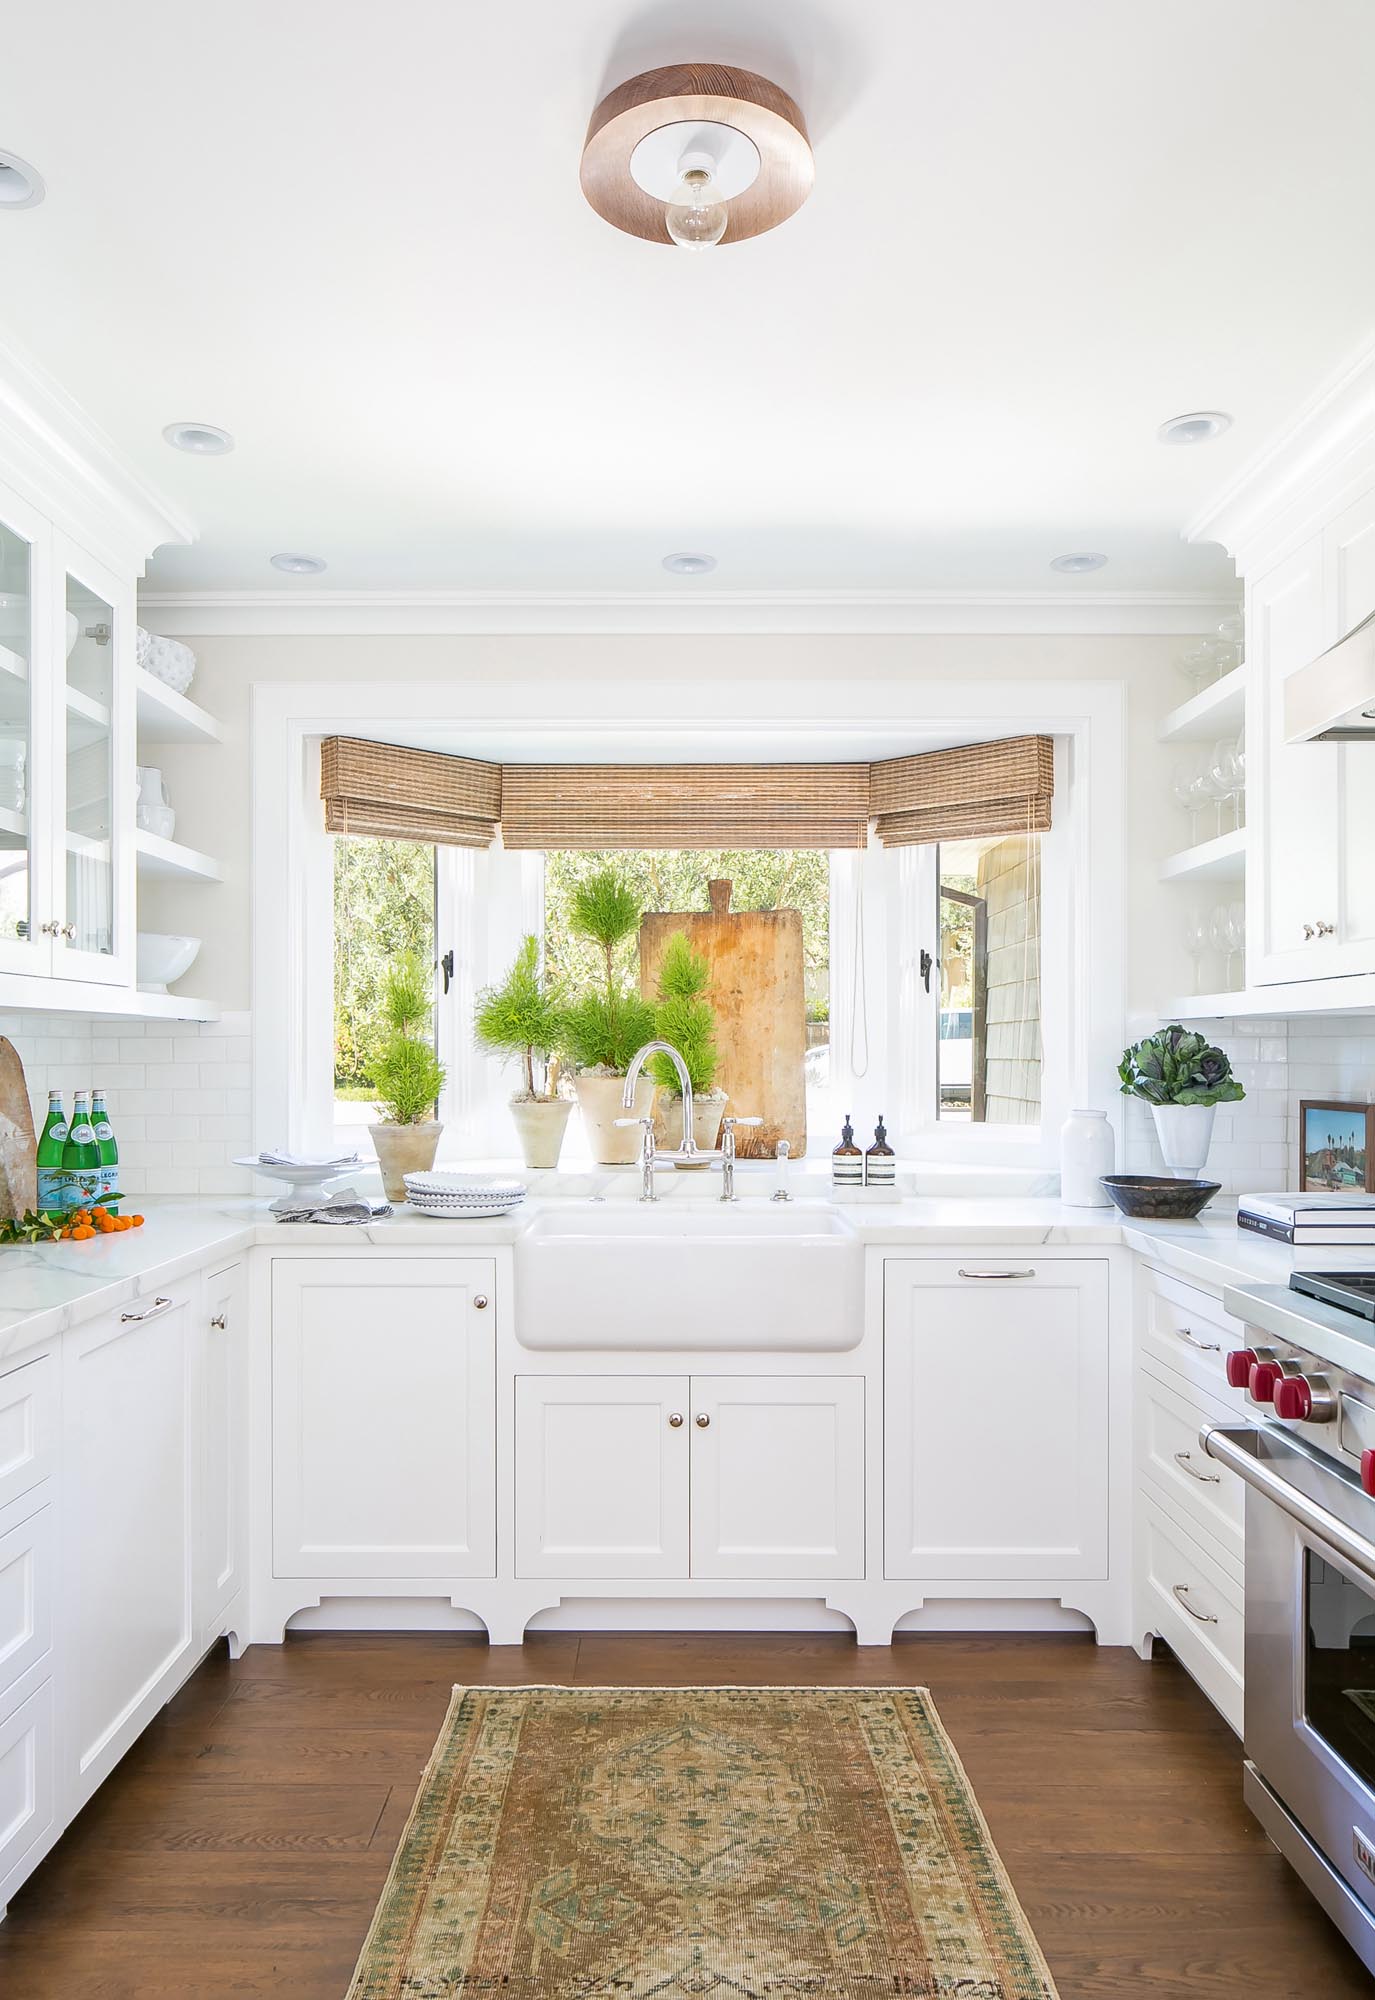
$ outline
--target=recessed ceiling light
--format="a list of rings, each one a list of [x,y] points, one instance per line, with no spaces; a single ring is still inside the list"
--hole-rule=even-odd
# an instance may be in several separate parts
[[[45,189],[42,179],[34,169],[16,155],[0,149],[0,207],[18,209],[36,206],[44,199]]]
[[[325,559],[298,553],[277,553],[270,557],[270,564],[280,571],[295,575],[306,575],[317,574],[324,571],[327,566]]]
[[[161,435],[173,447],[193,455],[222,455],[234,450],[234,439],[228,432],[217,426],[198,422],[182,421],[167,425]]]
[[[1232,416],[1218,411],[1199,411],[1180,415],[1168,420],[1159,427],[1157,437],[1160,442],[1172,445],[1194,445],[1212,440],[1221,435],[1231,426]]]
[[[699,575],[709,573],[717,567],[717,558],[708,554],[697,552],[674,552],[663,558],[662,565],[665,570],[678,575]]]
[[[1073,575],[1091,572],[1103,568],[1109,560],[1106,553],[1083,551],[1063,554],[1052,559],[1049,566],[1055,571]]]

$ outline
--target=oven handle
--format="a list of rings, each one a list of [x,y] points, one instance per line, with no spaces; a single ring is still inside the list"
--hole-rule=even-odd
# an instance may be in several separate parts
[[[1296,1523],[1326,1542],[1369,1583],[1375,1586],[1375,1545],[1349,1528],[1343,1521],[1290,1485],[1254,1453],[1253,1442],[1258,1434],[1252,1427],[1237,1428],[1206,1426],[1200,1431],[1199,1441],[1205,1452],[1234,1472],[1249,1486],[1271,1501]]]

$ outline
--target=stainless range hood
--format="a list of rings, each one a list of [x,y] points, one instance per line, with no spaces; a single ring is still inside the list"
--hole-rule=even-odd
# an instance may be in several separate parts
[[[1371,614],[1319,657],[1289,677],[1284,687],[1284,731],[1287,742],[1364,739],[1375,741],[1375,613]]]

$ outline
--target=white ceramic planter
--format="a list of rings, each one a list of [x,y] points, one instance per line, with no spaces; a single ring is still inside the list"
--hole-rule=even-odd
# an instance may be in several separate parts
[[[520,1142],[524,1164],[528,1169],[552,1169],[557,1167],[572,1105],[569,1099],[558,1098],[551,1100],[512,1100],[510,1109]]]
[[[636,1082],[633,1108],[627,1112],[623,1104],[624,1076],[598,1076],[582,1073],[573,1080],[593,1162],[600,1165],[632,1165],[639,1156],[641,1133],[634,1126],[619,1128],[615,1121],[625,1117],[642,1118],[650,1113],[654,1089],[653,1080],[643,1073]]]
[[[1197,1180],[1202,1178],[1210,1146],[1216,1107],[1191,1105],[1152,1106],[1157,1138],[1169,1173],[1175,1178]]]

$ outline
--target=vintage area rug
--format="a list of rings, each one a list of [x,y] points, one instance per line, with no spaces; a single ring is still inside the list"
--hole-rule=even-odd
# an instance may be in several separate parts
[[[505,2000],[841,2000],[1054,2000],[1054,1985],[927,1691],[919,1689],[599,1688],[457,1688],[356,1971],[348,2000],[438,2000],[499,1994]]]

